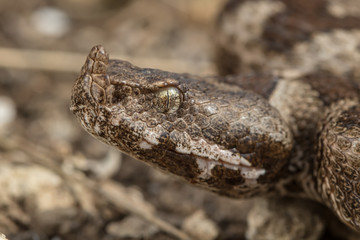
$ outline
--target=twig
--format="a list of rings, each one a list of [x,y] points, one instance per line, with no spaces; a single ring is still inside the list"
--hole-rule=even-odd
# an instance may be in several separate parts
[[[0,65],[1,67],[18,69],[35,70],[59,71],[62,72],[78,72],[81,66],[82,62],[84,62],[86,55],[82,54],[73,53],[58,51],[32,50],[24,49],[4,48],[0,48]]]
[[[60,51],[37,50],[6,48],[0,47],[0,67],[13,69],[34,70],[65,72],[73,72],[78,73],[81,67],[84,63],[87,55],[87,53],[76,53]],[[129,61],[136,65],[142,67],[161,68],[169,71],[182,72],[190,72],[208,74],[213,74],[214,72],[212,64],[208,61],[204,59],[186,59],[138,57],[127,55],[111,54],[109,58],[116,59],[121,59]],[[193,67],[196,62],[196,69]]]
[[[155,215],[148,206],[150,204],[138,198],[134,198],[129,194],[118,184],[112,181],[104,181],[99,189],[102,196],[107,198],[107,200],[119,208],[124,209],[140,217],[157,226],[164,231],[176,237],[181,240],[191,240],[191,238],[185,233],[170,224],[155,216]]]

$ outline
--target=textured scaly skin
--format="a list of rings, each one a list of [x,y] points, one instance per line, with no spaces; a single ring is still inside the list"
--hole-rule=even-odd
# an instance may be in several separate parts
[[[318,192],[323,200],[343,221],[359,230],[360,211],[359,206],[359,127],[359,100],[360,30],[360,0],[316,0],[312,1],[292,0],[229,0],[223,9],[217,21],[217,65],[220,72],[225,75],[251,71],[295,70],[304,74],[323,71],[325,76],[315,76],[301,79],[301,82],[285,84],[270,96],[270,103],[278,109],[291,128],[297,145],[301,149],[302,163],[307,159],[314,159],[313,174],[317,181],[306,179],[310,192]],[[259,88],[251,85],[252,90]],[[342,79],[350,76],[350,80]],[[315,186],[311,186],[311,182],[315,182]]]
[[[238,198],[272,194],[306,197],[318,200],[329,206],[344,222],[360,231],[359,219],[359,171],[360,153],[359,90],[351,80],[336,78],[324,73],[302,76],[292,79],[279,76],[265,75],[261,76],[240,76],[229,78],[202,78],[185,74],[176,74],[154,69],[145,69],[136,67],[125,61],[111,60],[102,46],[95,46],[90,52],[78,78],[75,83],[72,94],[71,109],[77,117],[86,131],[100,140],[150,165],[183,178],[190,183],[204,187],[220,194]],[[262,85],[252,84],[256,81],[262,81]],[[250,90],[244,90],[241,86]]]

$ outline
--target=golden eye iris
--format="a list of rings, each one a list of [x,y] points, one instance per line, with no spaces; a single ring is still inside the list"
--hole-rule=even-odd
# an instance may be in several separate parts
[[[167,113],[172,113],[177,111],[180,105],[181,101],[181,93],[177,88],[173,87],[170,87],[161,89],[157,92],[156,91],[155,97],[153,103],[154,107],[156,108],[158,112]]]

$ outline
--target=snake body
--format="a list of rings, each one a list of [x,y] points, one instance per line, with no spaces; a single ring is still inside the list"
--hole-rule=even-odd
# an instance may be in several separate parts
[[[80,121],[85,130],[98,139],[152,166],[181,177],[192,184],[199,185],[219,194],[237,198],[276,194],[310,198],[323,203],[332,209],[343,222],[360,232],[360,89],[354,78],[318,68],[316,72],[304,68],[294,74],[284,71],[266,74],[258,73],[225,77],[200,77],[187,74],[178,74],[155,69],[139,68],[125,61],[109,59],[109,55],[101,45],[92,48],[73,88],[70,108]],[[247,1],[229,1],[237,4]],[[260,2],[278,2],[269,0]]]

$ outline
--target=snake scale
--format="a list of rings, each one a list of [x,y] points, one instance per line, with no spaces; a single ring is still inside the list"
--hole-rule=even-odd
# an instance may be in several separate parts
[[[71,109],[87,132],[102,141],[152,166],[181,177],[192,184],[200,186],[222,195],[239,198],[274,194],[309,198],[327,205],[342,221],[360,232],[360,84],[356,81],[360,38],[360,4],[355,1],[319,0],[314,1],[290,0],[231,0],[225,6],[217,23],[218,33],[216,57],[221,74],[237,73],[237,75],[221,77],[202,77],[137,67],[125,61],[111,59],[103,47],[99,45],[92,48],[72,90]]]

